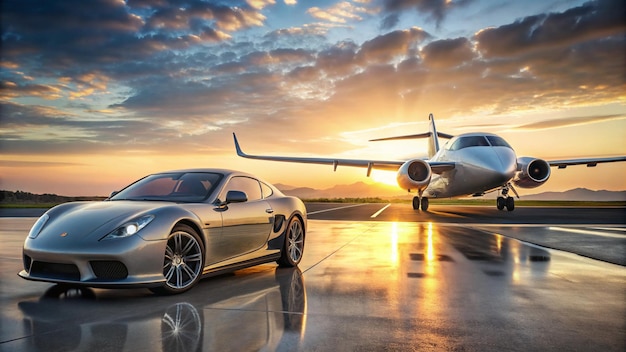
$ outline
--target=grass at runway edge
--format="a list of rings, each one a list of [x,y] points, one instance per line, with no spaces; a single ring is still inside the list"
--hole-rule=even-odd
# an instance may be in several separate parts
[[[520,200],[516,199],[516,206],[577,206],[584,207],[591,206],[595,207],[600,206],[626,206],[626,201],[560,201],[547,200],[543,201],[537,200]],[[316,203],[405,203],[409,204],[413,201],[410,199],[386,199],[374,197],[375,198],[323,198],[301,199],[305,202],[310,203],[318,202]],[[495,199],[435,199],[429,198],[430,205],[486,205],[490,206],[495,204]]]

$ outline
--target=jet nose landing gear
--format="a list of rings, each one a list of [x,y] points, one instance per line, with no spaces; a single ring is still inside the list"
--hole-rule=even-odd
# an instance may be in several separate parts
[[[497,208],[498,210],[502,210],[506,207],[507,211],[513,211],[515,207],[515,200],[512,196],[508,196],[509,187],[512,185],[508,184],[501,189],[501,195],[497,197],[497,203],[496,201]],[[512,187],[511,188],[518,198],[519,198],[519,196]]]

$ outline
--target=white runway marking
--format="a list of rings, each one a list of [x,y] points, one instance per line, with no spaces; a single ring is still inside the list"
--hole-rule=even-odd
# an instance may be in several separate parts
[[[592,235],[599,236],[615,238],[625,238],[626,236],[623,234],[610,233],[605,231],[595,231],[579,229],[559,227],[556,227],[552,226],[554,227],[549,227],[548,229],[556,231],[575,233]]]
[[[365,205],[369,205],[366,203],[362,203],[364,204],[357,204],[353,205],[345,206],[334,208],[319,210],[320,211],[309,212],[306,214],[311,215],[326,212],[343,209],[361,206]]]
[[[372,215],[371,216],[370,218],[375,218],[379,215],[391,205],[391,203],[388,204],[382,208]]]

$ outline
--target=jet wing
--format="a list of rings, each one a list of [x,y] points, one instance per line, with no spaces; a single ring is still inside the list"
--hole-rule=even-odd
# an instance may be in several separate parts
[[[250,155],[243,152],[236,137],[235,133],[233,133],[234,140],[236,151],[238,156],[251,159],[274,161],[329,165],[333,165],[334,171],[339,166],[362,167],[368,169],[367,174],[369,176],[372,169],[392,171],[396,171],[407,161],[395,160],[369,160],[349,159],[327,158],[303,157],[268,156],[254,155]],[[454,163],[442,162],[429,162],[434,173],[439,173],[454,168]]]
[[[554,160],[546,161],[553,167],[557,167],[560,169],[566,168],[567,166],[578,165],[587,165],[587,167],[595,167],[599,163],[621,162],[626,161],[626,156],[619,156],[617,157],[595,158],[564,159],[566,160]]]

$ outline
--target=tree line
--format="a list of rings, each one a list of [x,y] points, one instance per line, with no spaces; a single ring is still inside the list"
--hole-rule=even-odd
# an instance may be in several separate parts
[[[18,190],[19,191],[14,191],[0,190],[0,203],[9,204],[33,204],[44,203],[48,204],[53,203],[63,203],[71,201],[101,200],[105,199],[105,197],[74,197],[62,196],[54,194],[35,194]]]

